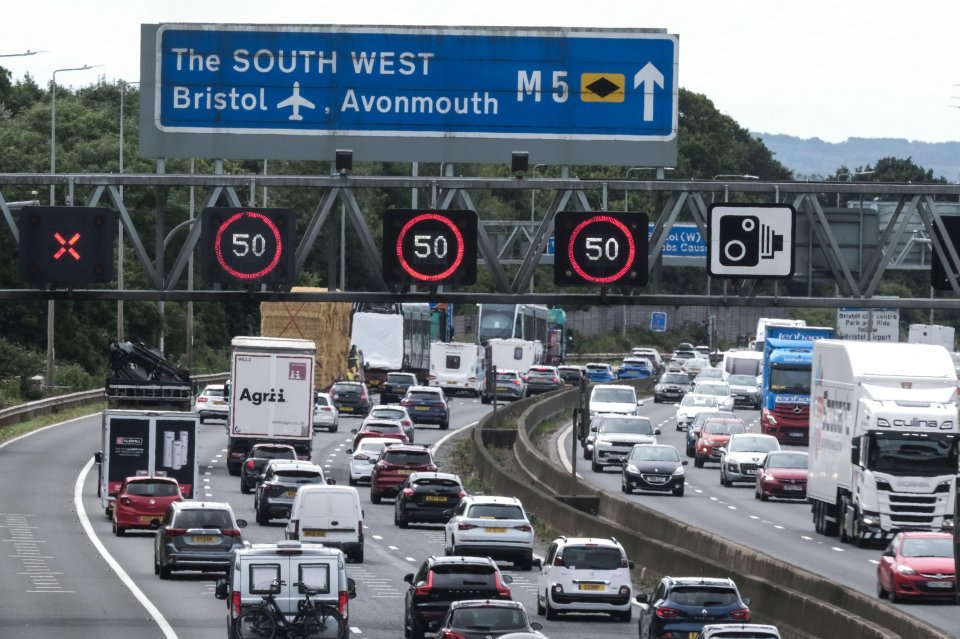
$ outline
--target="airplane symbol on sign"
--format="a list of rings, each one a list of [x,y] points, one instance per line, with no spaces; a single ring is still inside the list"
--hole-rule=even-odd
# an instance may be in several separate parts
[[[68,254],[76,260],[80,261],[80,254],[73,248],[80,238],[80,233],[75,233],[69,240],[65,240],[63,236],[58,232],[54,234],[54,239],[62,245],[53,256],[53,259],[58,260],[65,254]]]
[[[311,109],[315,108],[314,103],[301,96],[299,82],[294,82],[293,87],[293,95],[277,104],[277,108],[292,107],[292,112],[288,119],[294,121],[300,121],[304,118],[300,114],[300,108],[303,107]]]

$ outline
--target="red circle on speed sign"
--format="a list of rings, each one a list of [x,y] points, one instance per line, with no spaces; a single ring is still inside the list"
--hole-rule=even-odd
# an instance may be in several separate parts
[[[232,277],[242,280],[260,279],[271,273],[278,265],[284,249],[279,228],[267,215],[253,211],[237,212],[224,221],[216,231],[214,247],[218,264]],[[235,248],[224,250],[224,240],[229,238],[229,245]]]
[[[462,263],[464,257],[465,247],[463,235],[454,223],[446,217],[435,213],[425,213],[416,216],[407,221],[399,232],[396,243],[396,255],[400,265],[411,277],[424,281],[439,281],[450,277]],[[452,263],[443,271],[435,274],[425,273],[412,266],[404,252],[404,242],[408,233],[415,227],[426,222],[433,222],[442,224],[453,236],[456,246],[456,255]]]
[[[607,215],[599,215],[582,221],[572,230],[567,247],[567,256],[571,267],[582,279],[595,284],[605,284],[617,281],[625,275],[633,265],[636,254],[636,246],[631,232],[627,225],[615,218]],[[599,276],[588,273],[578,261],[575,255],[576,238],[588,227],[595,224],[611,224],[622,233],[628,248],[628,253],[623,265],[619,270],[608,276]],[[603,235],[609,239],[613,239],[607,234]]]

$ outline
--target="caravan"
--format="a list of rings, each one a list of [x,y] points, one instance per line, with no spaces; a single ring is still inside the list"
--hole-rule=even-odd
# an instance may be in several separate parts
[[[463,392],[478,397],[484,389],[485,383],[484,348],[477,344],[433,342],[431,345],[428,381],[429,386],[445,388],[445,393]]]

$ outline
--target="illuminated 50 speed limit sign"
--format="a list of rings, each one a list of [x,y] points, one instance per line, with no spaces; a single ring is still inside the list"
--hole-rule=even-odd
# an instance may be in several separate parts
[[[210,283],[293,284],[295,268],[295,213],[288,209],[224,208],[206,208],[201,212],[202,277]]]
[[[383,257],[383,278],[391,284],[463,285],[475,284],[476,279],[477,257],[477,214],[472,210],[420,210],[392,209],[384,212],[382,253]]]
[[[569,212],[558,212],[555,221],[554,281],[556,285],[639,286],[645,285],[647,280],[647,249],[648,219],[645,214],[633,212]]]

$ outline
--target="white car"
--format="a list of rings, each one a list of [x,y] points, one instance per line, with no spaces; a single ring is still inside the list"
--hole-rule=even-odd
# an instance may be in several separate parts
[[[205,387],[195,400],[194,411],[199,415],[201,423],[210,418],[221,419],[227,420],[229,409],[229,403],[225,396],[225,388],[223,384],[210,384]]]
[[[624,385],[602,384],[593,387],[589,400],[590,417],[602,413],[613,413],[631,415],[637,414],[638,407],[643,405],[643,401],[636,398],[636,392],[632,386]]]
[[[688,393],[681,399],[680,403],[676,404],[677,409],[676,420],[676,430],[682,430],[687,428],[692,422],[695,416],[701,412],[715,412],[720,410],[719,406],[718,397],[711,395],[700,395]]]
[[[399,439],[391,438],[371,437],[362,439],[356,449],[349,449],[345,452],[351,456],[349,464],[349,485],[354,486],[361,482],[370,482],[372,470],[384,448],[400,443]]]
[[[397,404],[381,404],[372,407],[370,412],[361,424],[364,424],[369,421],[384,421],[386,420],[399,422],[410,443],[414,443],[415,431],[415,425],[405,406]]]
[[[721,483],[726,487],[732,486],[733,482],[756,482],[756,478],[758,467],[765,460],[767,453],[780,450],[779,442],[776,438],[770,435],[747,433],[738,433],[731,436],[725,447],[721,449],[720,467],[721,473]]]
[[[621,460],[629,455],[635,444],[656,444],[660,429],[654,427],[649,417],[603,414],[594,418],[591,423],[591,432],[585,448],[590,450],[591,468],[594,472],[602,472],[607,465],[622,466]]]
[[[711,395],[716,397],[720,410],[729,411],[734,411],[734,398],[729,386],[725,381],[698,381],[694,386],[691,393],[695,395]]]
[[[502,559],[513,562],[520,570],[531,570],[533,563],[534,533],[531,523],[520,501],[516,497],[496,496],[466,496],[459,502],[445,528],[445,555],[489,556],[494,559]]]
[[[555,620],[558,613],[572,612],[583,613],[608,613],[621,622],[631,621],[633,602],[633,588],[630,571],[634,567],[621,544],[614,539],[559,537],[550,546],[544,559],[536,558],[533,563],[540,571],[537,582],[537,604],[538,614],[546,616],[547,620]]]
[[[324,428],[329,432],[336,432],[338,428],[339,413],[336,408],[332,399],[327,393],[322,393],[318,392],[315,396],[313,415],[313,429],[314,431]]]

